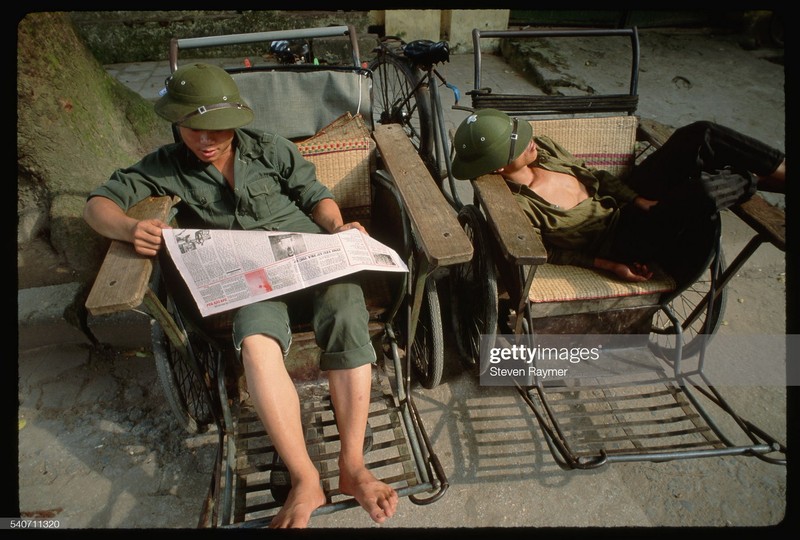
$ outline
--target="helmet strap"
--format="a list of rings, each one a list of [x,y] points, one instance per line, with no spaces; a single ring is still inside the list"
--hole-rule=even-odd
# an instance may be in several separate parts
[[[518,123],[519,121],[517,117],[513,117],[513,127],[512,132],[510,136],[510,143],[509,156],[506,164],[510,164],[514,158],[514,154],[516,143],[518,139]]]
[[[191,118],[198,115],[202,115],[213,110],[228,108],[244,109],[251,110],[247,105],[240,103],[224,102],[206,106],[201,106],[175,121],[175,124],[179,125]]]

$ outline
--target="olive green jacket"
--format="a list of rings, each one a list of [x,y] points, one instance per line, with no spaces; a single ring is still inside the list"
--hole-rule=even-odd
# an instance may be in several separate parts
[[[575,177],[586,186],[589,198],[570,209],[563,209],[546,201],[527,187],[509,181],[508,184],[520,206],[540,233],[548,253],[548,262],[555,264],[569,264],[592,268],[594,258],[605,254],[610,245],[618,219],[620,207],[632,201],[638,195],[620,179],[606,171],[590,168],[548,137],[535,135],[534,139],[538,147],[538,165],[547,170],[569,174]]]
[[[201,161],[181,142],[163,146],[132,166],[115,171],[107,182],[91,192],[88,197],[101,196],[109,198],[126,211],[133,205],[149,196],[171,195],[181,197],[178,216],[181,227],[190,228],[233,229],[248,230],[255,229],[318,233],[324,231],[311,220],[310,214],[315,205],[324,198],[333,198],[330,191],[317,180],[315,166],[302,157],[294,143],[278,135],[247,129],[235,129],[235,154],[234,174],[235,186],[232,190],[219,170],[212,165]]]

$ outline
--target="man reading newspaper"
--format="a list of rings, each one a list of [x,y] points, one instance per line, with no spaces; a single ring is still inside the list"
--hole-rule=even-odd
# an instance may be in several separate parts
[[[216,66],[198,63],[184,66],[172,74],[154,110],[177,127],[182,141],[161,147],[131,166],[116,171],[106,183],[90,193],[83,216],[92,228],[107,238],[130,242],[140,255],[155,256],[163,246],[162,230],[170,227],[159,220],[136,220],[126,216],[127,209],[148,196],[173,195],[181,197],[181,225],[200,229],[282,231],[319,234],[364,229],[358,222],[346,223],[329,190],[316,179],[315,167],[303,158],[293,143],[277,135],[243,128],[253,120],[253,110],[241,99],[237,85],[227,72]],[[292,294],[249,304],[235,310],[232,339],[242,361],[252,399],[269,436],[289,471],[292,487],[287,500],[272,522],[272,527],[306,527],[314,510],[326,502],[319,475],[305,448],[298,396],[283,361],[291,342],[290,313],[296,302],[308,302],[313,313],[312,322],[322,353],[319,366],[327,372],[341,440],[339,489],[355,498],[377,524],[394,515],[399,497],[393,488],[377,479],[365,466],[362,450],[370,399],[371,365],[376,359],[367,328],[368,316],[361,287],[351,279],[343,278]]]

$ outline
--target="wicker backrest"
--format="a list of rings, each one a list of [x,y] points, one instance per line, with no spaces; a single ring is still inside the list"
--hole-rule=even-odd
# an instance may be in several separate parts
[[[634,163],[635,155],[636,130],[638,119],[634,116],[618,116],[539,120],[530,120],[535,135],[546,135],[561,145],[577,158],[583,160],[587,166],[608,171],[618,176],[624,176]]]
[[[331,190],[347,221],[355,220],[363,222],[368,220],[371,201],[370,181],[375,165],[375,143],[361,115],[353,115],[346,113],[311,137],[296,144],[304,157],[315,164],[319,180]]]

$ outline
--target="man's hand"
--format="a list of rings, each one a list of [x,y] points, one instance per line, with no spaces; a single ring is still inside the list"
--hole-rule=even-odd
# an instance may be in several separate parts
[[[645,198],[641,196],[636,196],[633,200],[633,204],[643,210],[647,211],[658,203],[658,201]]]
[[[360,223],[356,221],[357,222],[352,222],[346,223],[340,226],[335,228],[332,232],[333,234],[344,231],[352,229],[357,229],[363,233],[368,234],[366,230]]]
[[[162,229],[168,229],[172,227],[160,220],[154,219],[135,221],[132,231],[133,244],[135,251],[141,255],[148,256],[152,256],[156,255],[162,243]]]
[[[652,277],[653,273],[645,264],[637,263],[627,264],[600,258],[596,258],[593,265],[597,268],[608,271],[614,274],[619,278],[625,281],[634,282],[641,282],[646,281]]]
[[[332,234],[351,229],[357,229],[366,234],[368,234],[365,228],[357,221],[346,223],[343,222],[342,215],[337,203],[332,199],[327,198],[322,200],[316,205],[312,211],[312,217],[315,222],[327,231]]]
[[[138,254],[150,257],[156,255],[162,243],[162,229],[171,227],[166,223],[158,219],[139,220],[129,217],[116,203],[109,199],[101,196],[96,196],[88,200],[84,208],[83,216],[87,223],[97,232],[107,238],[131,243]]]

